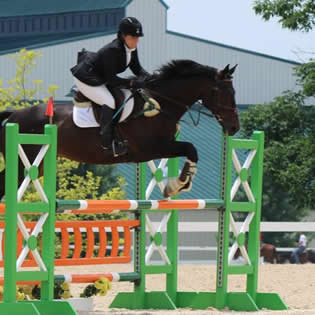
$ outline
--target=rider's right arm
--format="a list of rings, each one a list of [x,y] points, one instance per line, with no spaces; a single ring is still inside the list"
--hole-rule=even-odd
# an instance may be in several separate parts
[[[120,77],[116,75],[124,70],[124,66],[122,62],[119,49],[112,48],[111,49],[107,49],[102,52],[98,57],[97,64],[97,70],[104,79],[106,84],[110,85],[114,87],[117,86],[129,88],[131,80]]]

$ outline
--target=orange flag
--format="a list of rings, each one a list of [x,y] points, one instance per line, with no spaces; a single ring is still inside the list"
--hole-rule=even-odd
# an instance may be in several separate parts
[[[46,112],[46,116],[53,117],[54,112],[53,103],[53,97],[50,97],[48,101]]]

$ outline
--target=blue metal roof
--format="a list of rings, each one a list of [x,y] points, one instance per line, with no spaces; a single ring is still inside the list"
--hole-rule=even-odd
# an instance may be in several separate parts
[[[133,0],[65,0],[44,1],[42,0],[0,0],[0,17],[5,17],[28,16],[38,15],[57,14],[73,12],[84,12],[101,10],[108,9],[112,9],[123,8],[130,4]],[[167,5],[163,0],[159,0],[164,7],[168,9]]]
[[[84,12],[108,9],[119,8],[125,7],[130,1],[122,0],[77,0],[73,1],[69,0],[56,0],[52,1],[34,0],[0,0],[0,17],[7,17],[26,16],[39,15],[56,14],[72,12]]]
[[[93,33],[77,32],[64,34],[62,33],[58,34],[54,34],[38,35],[24,37],[14,38],[14,40],[10,38],[0,38],[0,56],[5,55],[9,53],[13,53],[23,48],[32,49],[37,49],[43,47],[47,47],[53,45],[61,44],[79,40],[114,34],[116,33],[116,29],[102,32]]]

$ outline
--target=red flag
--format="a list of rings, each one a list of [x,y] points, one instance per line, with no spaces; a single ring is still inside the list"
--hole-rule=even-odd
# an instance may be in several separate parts
[[[48,101],[46,112],[46,116],[53,117],[54,112],[53,103],[53,97],[50,97]]]

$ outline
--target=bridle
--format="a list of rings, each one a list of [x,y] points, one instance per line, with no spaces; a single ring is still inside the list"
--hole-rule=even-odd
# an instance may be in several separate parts
[[[165,100],[177,105],[181,107],[185,107],[186,108],[186,112],[188,113],[190,118],[193,123],[194,126],[198,126],[198,125],[200,121],[200,116],[201,114],[212,118],[216,118],[217,117],[213,114],[202,111],[201,107],[202,103],[203,102],[198,101],[194,104],[196,104],[200,105],[199,109],[195,109],[192,107],[182,102],[178,102],[178,101],[173,99],[158,92],[152,90],[148,88],[145,89],[148,90],[152,96],[157,96]],[[190,112],[194,111],[198,113],[198,117],[196,121]],[[162,112],[167,116],[169,116],[172,120],[173,118],[164,111],[160,109],[161,114]],[[180,121],[186,122],[185,120],[181,119]]]
[[[204,111],[203,111],[201,106],[204,106],[202,102],[198,101],[194,104],[199,104],[199,109],[195,109],[192,107],[182,102],[180,102],[153,90],[149,88],[145,89],[148,90],[152,96],[157,96],[165,100],[173,103],[181,107],[185,107],[188,114],[194,126],[198,126],[198,125],[200,121],[200,116],[203,115],[208,117],[215,118],[218,122],[222,122],[223,120],[219,113],[218,112],[220,108],[220,110],[231,111],[233,115],[237,115],[237,107],[233,108],[225,106],[214,106],[210,109],[212,113],[208,113]],[[217,101],[218,95],[217,97],[217,92],[219,89],[216,85],[211,88],[211,90],[215,92],[215,96],[212,98],[214,99],[213,103],[215,104],[219,103]],[[194,111],[198,113],[198,117],[196,121],[191,112]],[[159,111],[164,113],[166,113],[161,110]],[[229,88],[227,89],[233,89],[231,88],[233,87]],[[185,120],[180,120],[183,121]]]

